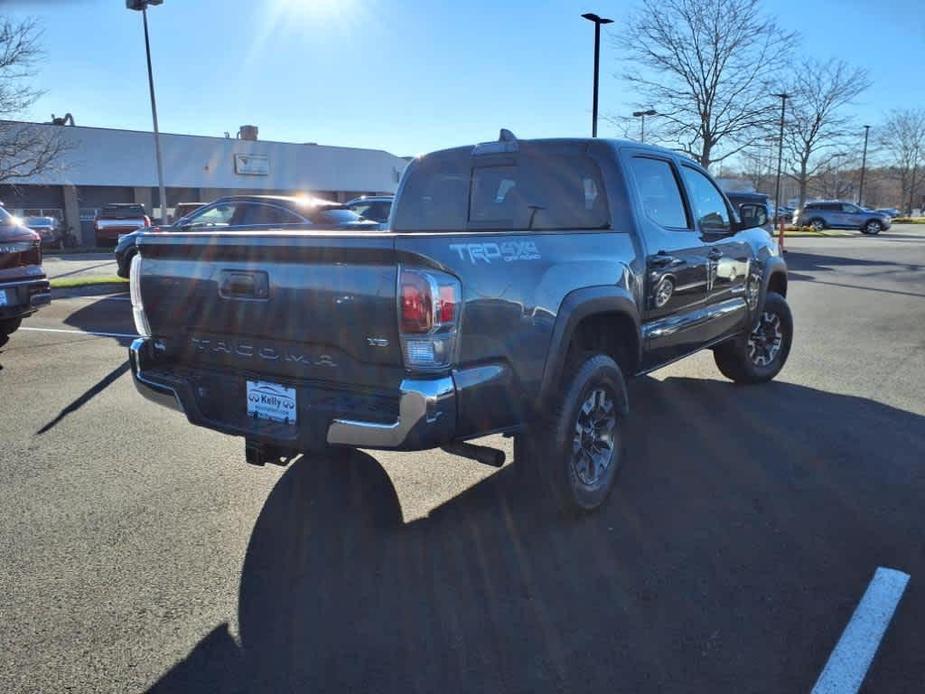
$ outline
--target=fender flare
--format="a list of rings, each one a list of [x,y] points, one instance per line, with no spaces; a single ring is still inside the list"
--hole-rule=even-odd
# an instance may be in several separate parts
[[[786,263],[780,256],[773,256],[766,259],[764,265],[764,275],[762,279],[762,287],[761,302],[762,304],[767,293],[772,277],[776,275],[782,275],[786,286],[788,279],[788,271]]]
[[[633,322],[637,344],[637,364],[641,362],[642,350],[642,340],[638,306],[632,295],[627,289],[617,286],[598,286],[577,289],[567,294],[560,304],[547,353],[540,390],[540,401],[544,402],[550,397],[564,366],[568,345],[576,328],[583,319],[596,314],[609,313],[618,313],[626,315]],[[635,374],[623,374],[627,379]]]

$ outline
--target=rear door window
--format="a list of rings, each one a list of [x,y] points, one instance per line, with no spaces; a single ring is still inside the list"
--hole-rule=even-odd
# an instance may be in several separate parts
[[[306,220],[290,211],[277,206],[259,203],[245,203],[238,209],[238,216],[235,220],[235,224],[258,226],[279,226],[299,224],[304,224]]]
[[[669,161],[647,157],[632,157],[631,166],[642,206],[647,216],[653,221],[666,228],[688,230],[690,225],[679,184]]]

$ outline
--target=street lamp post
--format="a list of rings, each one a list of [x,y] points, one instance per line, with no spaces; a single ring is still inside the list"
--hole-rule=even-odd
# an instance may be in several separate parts
[[[657,115],[657,111],[653,109],[649,109],[644,111],[637,111],[633,112],[633,116],[641,118],[641,142],[644,143],[645,141],[645,120],[646,116],[653,116]]]
[[[150,98],[152,113],[159,195],[160,223],[166,222],[166,215],[167,205],[159,131],[150,46],[148,25],[146,12],[149,5],[161,5],[164,0],[126,0],[126,8],[142,12]]]
[[[593,13],[585,13],[580,16],[595,23],[594,64],[593,88],[592,123],[592,137],[597,137],[598,103],[599,69],[600,39],[600,28],[602,24],[608,24],[613,22],[613,20],[601,17]]]
[[[790,95],[782,92],[773,95],[781,99],[781,111],[779,129],[778,158],[775,191],[775,214],[779,223],[779,245],[782,252],[784,247],[784,224],[780,217],[780,197],[782,162],[782,154],[784,130],[785,112],[785,104]]]
[[[863,207],[864,197],[863,198],[866,166],[866,158],[867,154],[870,125],[864,125],[865,132],[861,171],[859,184],[858,201],[859,206]]]

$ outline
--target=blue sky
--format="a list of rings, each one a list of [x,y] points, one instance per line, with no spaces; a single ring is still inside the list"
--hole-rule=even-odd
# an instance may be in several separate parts
[[[617,34],[633,1],[572,2],[565,0],[166,0],[149,13],[161,129],[166,132],[219,135],[248,122],[259,126],[262,139],[381,148],[402,155],[494,138],[499,127],[508,127],[521,137],[589,134],[593,26],[578,15],[590,10],[617,20],[604,33]],[[0,0],[0,13],[41,18],[46,54],[35,83],[47,92],[24,117],[44,121],[70,110],[80,125],[136,129],[151,129],[140,15],[125,9],[123,0]],[[869,70],[874,85],[855,106],[859,121],[877,124],[891,107],[925,106],[925,19],[920,0],[767,0],[766,7],[784,27],[804,33],[800,52],[822,58],[839,57]],[[623,114],[632,108],[633,97],[613,75],[621,70],[618,53],[605,40],[602,55],[601,113]],[[602,123],[601,135],[617,136],[617,128]]]

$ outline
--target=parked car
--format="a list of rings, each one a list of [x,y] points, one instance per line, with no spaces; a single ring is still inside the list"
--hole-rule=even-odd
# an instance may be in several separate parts
[[[135,242],[139,235],[145,231],[166,232],[191,232],[271,228],[276,229],[348,229],[360,231],[371,231],[379,229],[378,224],[362,218],[341,204],[318,199],[288,196],[248,195],[224,196],[210,204],[201,206],[178,220],[172,225],[139,230],[119,237],[115,250],[118,276],[129,278],[131,262],[136,250]]]
[[[887,215],[891,220],[902,215],[901,211],[896,208],[881,208],[873,211]]]
[[[364,218],[378,223],[381,229],[387,228],[389,216],[394,198],[392,195],[382,195],[380,196],[363,196],[349,201],[344,205]]]
[[[10,335],[19,328],[22,320],[36,312],[40,306],[50,302],[49,283],[42,267],[41,237],[37,233],[22,225],[18,219],[0,207],[0,347],[7,342]]]
[[[792,220],[795,208],[788,206],[781,205],[777,210],[776,215],[774,212],[774,207],[773,203],[769,203],[775,226],[782,222],[790,224]]]
[[[815,201],[806,203],[802,209],[794,212],[792,221],[795,226],[810,227],[817,231],[829,228],[854,229],[860,230],[864,234],[875,235],[891,227],[891,220],[889,216],[881,212],[866,210],[854,204],[840,201]]]
[[[174,207],[173,218],[173,222],[174,222],[194,212],[207,204],[203,202],[185,202],[183,203],[179,203]]]
[[[151,227],[151,221],[141,204],[133,203],[115,203],[105,205],[98,213],[94,220],[93,226],[97,246],[113,244],[117,242],[119,235],[131,232],[137,229]]]
[[[750,227],[762,227],[769,231],[774,230],[771,218],[769,198],[766,194],[754,192],[746,192],[732,191],[725,193],[728,199],[738,211],[741,221]]]
[[[711,348],[720,371],[735,382],[756,383],[773,380],[787,360],[793,333],[785,263],[768,232],[739,223],[729,202],[703,168],[669,150],[633,142],[598,139],[518,140],[507,130],[499,141],[445,150],[415,159],[404,172],[391,217],[391,233],[141,234],[131,276],[132,313],[140,336],[128,350],[136,387],[147,398],[185,412],[190,423],[243,437],[247,462],[284,464],[300,453],[332,447],[413,450],[438,447],[497,467],[505,458],[501,451],[467,442],[491,432],[514,435],[515,469],[538,482],[521,486],[546,492],[570,511],[588,511],[603,503],[624,460],[623,440],[630,407],[626,380],[703,349]]]
[[[51,216],[28,216],[23,221],[26,226],[39,235],[43,247],[59,249],[63,247],[63,234],[60,228],[59,220]]]

